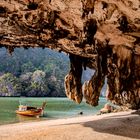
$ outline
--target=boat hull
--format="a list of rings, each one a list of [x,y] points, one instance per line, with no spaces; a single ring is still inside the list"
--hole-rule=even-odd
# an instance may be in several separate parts
[[[16,110],[16,114],[27,116],[41,116],[42,114],[42,109],[37,109],[39,110],[30,110],[22,111]]]

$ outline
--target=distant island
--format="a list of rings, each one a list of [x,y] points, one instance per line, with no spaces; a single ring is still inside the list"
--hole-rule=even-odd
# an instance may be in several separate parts
[[[64,87],[63,85],[64,81],[64,77],[68,71],[69,67],[69,63],[68,56],[65,55],[61,53],[54,52],[48,49],[27,49],[29,50],[21,49],[16,49],[14,53],[13,53],[11,57],[7,52],[5,48],[0,49],[0,57],[1,61],[0,70],[0,96],[17,96],[38,97],[65,97]]]

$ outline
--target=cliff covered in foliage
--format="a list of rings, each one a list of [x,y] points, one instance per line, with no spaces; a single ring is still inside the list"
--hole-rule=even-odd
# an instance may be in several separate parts
[[[0,59],[4,61],[1,62],[0,69],[0,96],[26,96],[33,97],[31,96],[44,97],[44,96],[51,97],[63,97],[65,96],[63,83],[64,83],[64,78],[63,78],[68,71],[69,67],[69,63],[68,58],[66,55],[58,53],[53,52],[47,49],[41,49],[37,48],[39,49],[31,49],[27,50],[21,49],[16,49],[12,56],[8,55],[8,54],[5,49],[0,49]]]
[[[93,106],[97,106],[101,90],[104,84],[105,78],[107,78],[108,89],[106,95],[109,100],[116,104],[124,105],[130,108],[140,108],[140,35],[140,0],[49,0],[32,0],[3,0],[0,4],[0,45],[5,46],[11,54],[16,47],[23,47],[26,49],[33,47],[51,48],[60,52],[63,51],[69,54],[70,62],[70,71],[65,78],[65,87],[66,95],[71,99],[79,103],[85,98],[87,103]],[[83,68],[88,67],[96,71],[89,81],[86,81],[82,87],[81,79]]]

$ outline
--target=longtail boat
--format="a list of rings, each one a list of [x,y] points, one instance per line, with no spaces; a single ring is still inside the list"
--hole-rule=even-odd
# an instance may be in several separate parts
[[[43,102],[42,107],[39,108],[25,105],[19,105],[19,107],[17,111],[16,109],[16,114],[27,116],[34,116],[38,117],[43,115],[44,109],[46,105],[46,102]]]

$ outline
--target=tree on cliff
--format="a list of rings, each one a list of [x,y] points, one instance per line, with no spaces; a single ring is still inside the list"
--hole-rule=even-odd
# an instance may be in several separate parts
[[[20,78],[21,83],[22,87],[22,91],[21,95],[24,96],[33,97],[31,96],[38,97],[45,97],[43,96],[52,97],[61,97],[65,96],[64,91],[63,85],[62,81],[59,81],[56,76],[50,75],[52,76],[47,76],[47,73],[44,72],[40,70],[35,70],[37,71],[32,72],[34,73],[30,72],[26,73],[21,75]]]
[[[11,54],[16,47],[24,47],[26,50],[29,47],[40,47],[44,48],[47,47],[56,50],[60,52],[63,51],[69,54],[70,60],[70,71],[65,78],[65,87],[66,95],[71,99],[79,103],[85,98],[87,103],[93,106],[98,105],[99,96],[105,80],[105,76],[107,79],[108,89],[107,98],[114,103],[121,105],[125,105],[132,108],[140,108],[140,35],[140,0],[74,0],[70,1],[54,0],[50,2],[46,0],[41,1],[37,0],[31,1],[20,0],[20,1],[15,0],[7,1],[3,0],[0,4],[0,45],[5,46]],[[86,69],[86,66],[96,71],[89,81],[86,81],[83,86],[83,93],[82,90],[82,86],[81,79],[83,68]]]
[[[47,82],[46,84],[45,76],[46,76],[45,72],[44,72],[40,70],[36,70],[32,75],[31,77],[29,89],[30,89],[32,90],[28,91],[26,95],[29,96],[44,96],[44,93],[45,95],[48,91]]]
[[[22,87],[20,82],[18,78],[17,78],[13,75],[9,73],[5,74],[1,76],[0,77],[0,96],[20,96],[20,95],[22,91]]]

